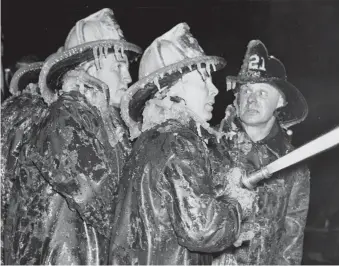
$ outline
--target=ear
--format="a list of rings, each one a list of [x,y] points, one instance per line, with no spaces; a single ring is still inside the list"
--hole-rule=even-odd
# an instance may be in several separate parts
[[[187,99],[187,95],[184,84],[183,84],[182,80],[180,80],[174,84],[169,90],[167,93],[167,95],[171,100],[172,101],[179,103],[184,103],[182,104],[186,105]]]
[[[94,77],[97,77],[97,70],[95,65],[94,62],[89,62],[85,64],[83,68],[88,74]]]
[[[177,81],[173,86],[172,85],[168,92],[168,96],[177,97],[177,96],[183,98],[183,97],[185,94],[185,89],[181,79],[179,81],[178,79],[178,83]]]
[[[285,101],[282,95],[279,95],[278,103],[277,104],[277,108],[275,109],[277,109],[284,106],[285,105]]]

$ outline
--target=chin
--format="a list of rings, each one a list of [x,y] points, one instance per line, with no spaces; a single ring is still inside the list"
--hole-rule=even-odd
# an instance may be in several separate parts
[[[261,118],[254,116],[242,116],[244,117],[240,117],[241,121],[248,125],[250,125],[254,126],[258,124],[261,124],[262,123]]]
[[[207,113],[209,114],[206,114],[202,117],[205,122],[206,120],[206,122],[212,119],[213,115],[212,117],[212,113]]]

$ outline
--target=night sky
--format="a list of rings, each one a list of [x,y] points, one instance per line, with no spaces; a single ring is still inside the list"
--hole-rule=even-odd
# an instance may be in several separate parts
[[[3,66],[7,67],[23,56],[30,54],[36,55],[42,60],[62,46],[69,31],[78,20],[106,7],[112,8],[127,40],[145,48],[157,37],[180,22],[187,22],[191,28],[191,31],[207,54],[223,56],[229,63],[224,70],[214,74],[214,82],[219,89],[212,124],[218,123],[223,118],[225,107],[233,101],[232,93],[225,93],[225,75],[236,75],[241,65],[247,44],[252,39],[259,39],[264,42],[270,53],[281,60],[286,67],[289,80],[303,93],[309,105],[309,117],[301,124],[293,127],[293,144],[298,147],[335,127],[339,124],[339,80],[338,76],[339,64],[339,1],[313,0],[295,1],[239,1],[219,0],[191,1],[144,0],[134,1],[128,0],[116,1],[92,0],[44,1],[2,0],[1,16],[5,47],[4,51]],[[311,203],[308,226],[322,227],[325,217],[329,217],[339,209],[339,148],[335,148],[307,161],[311,171],[312,180]],[[137,65],[131,68],[135,81]]]

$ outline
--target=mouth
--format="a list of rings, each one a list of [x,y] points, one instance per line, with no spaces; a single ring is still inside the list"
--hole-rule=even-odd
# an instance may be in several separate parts
[[[208,111],[212,111],[213,109],[214,102],[208,102],[208,104],[207,102],[205,106]]]
[[[246,111],[246,113],[251,114],[259,114],[259,111],[256,109],[251,108],[247,108]]]
[[[212,106],[215,104],[215,101],[213,100],[211,100],[206,103]]]
[[[122,86],[124,87],[119,88],[119,91],[123,91],[123,92],[127,91],[127,86]]]

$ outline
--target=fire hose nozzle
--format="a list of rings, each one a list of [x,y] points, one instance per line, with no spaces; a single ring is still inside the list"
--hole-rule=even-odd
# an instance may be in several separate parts
[[[267,168],[265,166],[264,168],[252,173],[248,176],[243,176],[241,180],[242,184],[247,188],[251,190],[255,188],[256,184],[262,180],[270,177],[271,175]]]

